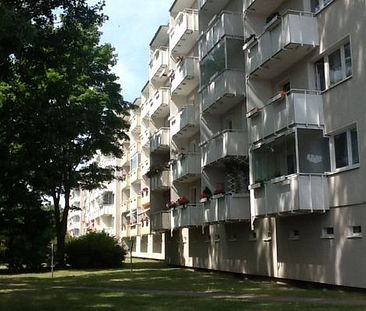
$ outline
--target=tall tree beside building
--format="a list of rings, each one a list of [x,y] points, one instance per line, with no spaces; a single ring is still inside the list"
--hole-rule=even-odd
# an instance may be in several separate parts
[[[35,30],[31,43],[23,46],[20,54],[12,56],[10,77],[1,87],[0,120],[2,131],[9,138],[12,146],[16,146],[18,156],[26,161],[28,169],[27,182],[30,188],[36,189],[53,198],[54,212],[54,219],[57,235],[57,252],[59,263],[63,265],[65,235],[67,227],[67,216],[70,208],[69,197],[71,189],[77,187],[92,189],[114,178],[114,168],[100,168],[92,160],[97,152],[107,155],[121,156],[120,140],[127,139],[126,132],[128,125],[124,117],[128,112],[129,104],[122,99],[120,86],[117,82],[117,76],[110,71],[115,64],[116,58],[113,48],[108,44],[100,44],[100,28],[106,18],[102,13],[103,2],[90,7],[85,0],[64,0],[57,3],[58,9],[53,11],[58,17],[32,19],[32,26]],[[62,208],[60,202],[62,195],[66,200]]]

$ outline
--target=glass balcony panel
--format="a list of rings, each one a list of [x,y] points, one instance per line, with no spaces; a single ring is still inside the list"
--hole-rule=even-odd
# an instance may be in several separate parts
[[[324,212],[329,209],[328,186],[328,182],[326,176],[320,174],[316,175],[310,174],[293,174],[277,181],[269,181],[264,183],[259,187],[251,190],[251,215],[255,217],[286,213],[290,214]]]
[[[170,172],[169,170],[165,170],[160,172],[150,177],[150,187],[151,191],[163,191],[170,188]]]
[[[276,99],[271,101],[261,109],[260,109],[256,115],[248,118],[250,136],[251,142],[255,142],[288,128],[296,124],[317,127],[324,127],[324,119],[323,100],[322,96],[319,92],[303,90],[292,90],[286,94],[280,94],[274,97]]]
[[[201,92],[202,113],[211,112],[217,114],[222,113],[230,109],[234,106],[243,98],[245,93],[244,84],[244,73],[240,71],[230,70],[225,70],[213,79]]]
[[[174,76],[172,78],[171,87],[171,91],[172,95],[185,96],[191,93],[198,85],[199,80],[198,76],[199,68],[199,63],[197,58],[187,57],[180,62],[174,72]]]
[[[169,48],[171,52],[174,56],[181,55],[186,55],[194,46],[197,40],[199,34],[198,29],[198,10],[187,9],[178,14],[173,24],[174,25],[170,32]]]
[[[162,47],[157,49],[152,53],[152,54],[150,58],[149,67],[149,79],[152,80],[163,80],[167,78],[165,76],[164,78],[164,73],[167,73],[169,62],[169,55],[168,48],[166,47]]]
[[[201,38],[199,42],[199,56],[202,60],[210,51],[224,36],[239,37],[243,37],[243,18],[241,14],[233,13],[234,12],[223,11],[217,18],[209,29]]]
[[[203,167],[214,163],[218,161],[227,157],[248,157],[248,144],[247,133],[243,131],[233,131],[225,131],[216,136],[205,143],[201,147],[201,166]]]
[[[175,117],[171,120],[170,125],[170,131],[172,138],[189,138],[198,131],[199,127],[199,120],[198,107],[193,105],[189,105],[181,109]]]
[[[170,129],[168,128],[162,128],[159,130],[154,134],[152,136],[150,139],[150,152],[159,152],[169,150],[170,146]]]
[[[170,211],[164,211],[152,214],[151,215],[151,227],[152,231],[157,232],[166,231],[170,230],[171,226],[171,218]]]
[[[175,161],[172,165],[172,177],[173,181],[186,182],[191,182],[195,180],[200,177],[201,172],[200,159],[201,161],[200,154],[197,153],[193,154],[185,154],[182,158]]]
[[[151,118],[163,118],[168,116],[170,112],[169,101],[170,103],[170,89],[168,88],[160,88],[154,95],[151,101],[150,102],[150,114]]]
[[[277,17],[278,20],[265,30],[263,34],[258,37],[257,41],[247,47],[247,54],[248,54],[246,66],[248,74],[267,79],[272,79],[299,61],[315,47],[319,45],[319,39],[317,23],[317,19],[312,13],[289,11],[283,17]]]

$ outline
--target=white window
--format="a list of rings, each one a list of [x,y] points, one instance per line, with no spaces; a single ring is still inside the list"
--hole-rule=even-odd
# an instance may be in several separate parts
[[[352,63],[350,43],[348,42],[339,47],[338,49],[327,55],[326,55],[315,63],[315,67],[316,85],[317,89],[323,91],[336,84],[344,80],[352,75]]]
[[[358,135],[356,127],[353,127],[341,132],[336,134],[331,137],[332,161],[332,170],[336,171],[339,169],[356,167],[359,163],[358,139]]]
[[[319,12],[321,10],[335,0],[311,0],[311,11],[315,13]]]

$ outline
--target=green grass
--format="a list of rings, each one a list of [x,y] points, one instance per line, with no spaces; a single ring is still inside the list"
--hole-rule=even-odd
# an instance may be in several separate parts
[[[134,269],[132,273],[127,263],[123,269],[115,270],[87,271],[56,271],[52,280],[50,273],[9,275],[0,275],[0,310],[87,310],[151,310],[155,311],[172,310],[279,310],[311,310],[315,311],[328,310],[366,310],[366,306],[351,306],[318,304],[306,302],[299,302],[295,297],[303,297],[329,299],[340,301],[366,301],[366,296],[359,293],[353,293],[336,290],[302,289],[294,287],[279,285],[273,282],[247,280],[243,277],[220,273],[196,271],[191,269],[171,268],[160,262],[135,260],[133,265]],[[194,293],[219,292],[226,297],[218,298]],[[243,299],[242,295],[248,295],[252,297],[258,295],[265,297],[262,301]],[[286,302],[276,302],[277,297],[294,297]],[[150,290],[161,290],[156,292]]]

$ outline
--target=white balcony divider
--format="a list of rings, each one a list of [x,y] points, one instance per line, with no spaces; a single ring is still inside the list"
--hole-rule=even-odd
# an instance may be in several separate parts
[[[141,117],[142,119],[147,118],[151,117],[150,116],[149,114],[150,110],[150,102],[147,98],[143,103],[141,107]]]
[[[131,184],[137,182],[141,180],[141,171],[140,167],[137,167],[137,168],[131,171],[130,174],[130,182]]]
[[[130,155],[133,155],[137,153],[141,153],[141,144],[139,142],[135,142],[131,144],[130,147]]]
[[[198,29],[199,25],[198,20],[198,11],[191,9],[185,9],[184,11],[180,12],[177,16],[169,33],[169,49],[173,55],[183,55],[187,53],[191,50],[195,43],[198,37]]]
[[[142,146],[143,147],[149,147],[150,145],[150,129],[146,128],[148,129],[143,130],[141,134],[140,135],[140,142]]]
[[[123,155],[121,159],[121,166],[124,166],[129,165],[130,159],[130,154],[128,150],[125,150]]]
[[[201,158],[199,153],[189,153],[191,154],[186,154],[184,155],[179,159],[173,162],[172,167],[172,177],[173,181],[181,181],[190,180],[201,174]]]
[[[134,196],[130,198],[130,210],[134,210],[140,207],[141,205],[141,196],[139,195],[134,195]]]
[[[207,32],[203,34],[199,42],[199,55],[200,59],[204,58],[208,53],[224,36],[239,37],[243,37],[243,15],[236,13],[227,11],[223,11],[215,20],[212,25]]]
[[[170,129],[168,128],[160,128],[157,132],[152,135],[150,139],[150,152],[151,152],[162,150],[169,149],[170,139]]]
[[[128,173],[124,178],[124,180],[122,180],[121,184],[121,188],[124,189],[128,189],[130,186],[130,177]]]
[[[149,79],[151,80],[159,78],[159,76],[167,70],[169,62],[169,55],[168,48],[166,47],[160,47],[153,52],[150,58],[149,67]]]
[[[248,119],[251,142],[255,142],[289,127],[296,124],[310,126],[320,127],[324,125],[324,121],[323,98],[319,91],[299,90],[292,90],[286,94],[280,94],[277,96],[261,109],[256,110],[255,114],[248,113]]]
[[[317,25],[317,19],[313,13],[293,11],[289,10],[283,16],[275,17],[274,20],[256,40],[246,48],[248,52],[247,63],[246,62],[247,73],[252,74],[261,68],[263,74],[256,73],[262,77],[267,78],[274,77],[298,61],[303,57],[314,47],[319,45],[319,37]],[[265,64],[265,68],[260,67]]]
[[[164,170],[160,172],[159,172],[156,174],[151,176],[150,179],[150,187],[151,191],[165,190],[166,189],[170,187],[170,171],[168,170]]]
[[[201,203],[197,203],[195,204],[188,204],[184,206],[180,206],[172,210],[172,214],[173,220],[172,219],[174,229],[177,228],[192,227],[199,226],[203,225],[203,204]]]
[[[199,62],[198,58],[192,57],[186,57],[180,62],[174,72],[171,83],[171,93],[174,95],[187,95],[195,89],[198,85]]]
[[[171,226],[171,218],[170,211],[160,211],[162,212],[155,213],[150,215],[151,227],[152,231],[153,231],[157,232],[170,230]]]
[[[140,168],[141,166],[141,175],[144,175],[149,172],[150,168],[150,159],[146,159],[145,161],[142,161]]]
[[[165,87],[158,89],[155,93],[151,101],[150,102],[150,114],[151,118],[165,117],[169,114],[170,110],[169,104],[170,100],[170,89]]]
[[[199,126],[199,118],[198,109],[199,108],[194,105],[190,105],[181,109],[173,119],[171,120],[170,125],[170,132],[172,137],[179,136],[185,136],[185,132],[187,134],[193,134],[194,132],[194,128],[198,128]]]
[[[320,212],[324,212],[329,209],[328,184],[326,176],[319,174],[293,174],[280,179],[278,182],[276,179],[262,183],[261,186],[251,190],[251,213],[252,217],[281,214],[288,213],[288,214]]]
[[[225,130],[215,136],[211,139],[201,145],[201,165],[202,167],[206,166],[226,157],[248,157],[248,142],[247,133],[243,131],[239,130]]]
[[[139,114],[135,114],[131,117],[130,122],[130,131],[133,133],[138,132],[140,130],[141,126],[141,118]]]
[[[215,77],[213,78],[211,82],[200,91],[201,95],[202,108],[202,112],[208,111],[210,109],[217,107],[219,103],[224,106],[228,109],[231,108],[232,101],[237,96],[244,96],[245,92],[244,81],[244,73],[240,71],[234,70],[225,70]],[[237,101],[233,102],[237,104]]]

